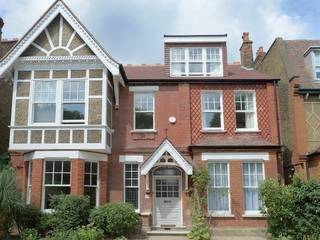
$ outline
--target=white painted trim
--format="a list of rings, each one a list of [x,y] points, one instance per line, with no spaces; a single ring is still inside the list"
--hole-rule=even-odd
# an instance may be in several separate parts
[[[269,160],[269,153],[267,152],[204,152],[206,153],[202,153],[202,160],[205,161],[218,161],[227,160],[225,161],[232,160],[244,160],[248,161],[252,160],[259,161],[264,161]]]
[[[200,98],[201,106],[201,117],[202,131],[207,132],[213,131],[214,132],[223,132],[224,130],[224,110],[223,103],[224,105],[223,98],[223,91],[221,90],[201,90]],[[203,94],[207,94],[210,93],[218,93],[220,96],[220,111],[215,110],[211,110],[211,112],[220,112],[220,117],[221,127],[216,128],[212,127],[209,127],[205,128],[204,125],[204,121],[203,117],[204,113],[203,106]]]
[[[165,152],[167,151],[182,169],[185,171],[187,175],[192,175],[193,171],[193,168],[191,164],[187,162],[171,143],[169,140],[165,139],[149,158],[149,159],[142,164],[141,169],[141,175],[147,175],[148,173],[151,169]]]
[[[133,162],[142,163],[143,161],[143,155],[120,155],[119,158],[119,162],[122,163],[135,163]]]
[[[227,36],[175,36],[173,37],[169,36],[165,36],[164,39],[164,43],[213,43],[226,42],[227,40]]]
[[[108,161],[108,157],[109,156],[104,153],[91,152],[81,151],[38,151],[38,150],[26,154],[24,155],[24,159],[25,161],[29,161],[35,159],[54,159],[58,158],[69,159],[80,159],[94,161]]]
[[[129,86],[129,91],[132,92],[148,92],[157,91],[159,90],[159,86]]]

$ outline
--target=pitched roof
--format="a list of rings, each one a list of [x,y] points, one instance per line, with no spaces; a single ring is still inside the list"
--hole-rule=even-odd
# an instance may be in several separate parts
[[[283,40],[285,46],[286,52],[286,61],[288,61],[289,72],[291,77],[298,76],[301,83],[301,88],[308,88],[312,89],[316,88],[320,88],[320,84],[313,81],[313,76],[312,71],[305,60],[304,53],[312,46],[320,46],[320,40]]]
[[[186,79],[199,80],[203,80],[204,78],[203,76],[181,77],[172,77],[167,74],[165,70],[165,65],[161,64],[151,65],[147,65],[143,64],[141,65],[128,65],[124,66],[124,68],[128,81],[138,81],[155,80],[164,81],[168,80],[185,81]],[[256,80],[278,80],[278,78],[271,76],[267,74],[261,73],[255,70],[247,69],[243,68],[240,64],[228,64],[226,67],[227,74],[222,77],[205,77],[206,80],[228,80],[243,81],[247,80],[251,81]]]

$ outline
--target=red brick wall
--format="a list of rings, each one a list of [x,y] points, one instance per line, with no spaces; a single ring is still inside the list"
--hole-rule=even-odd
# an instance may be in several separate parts
[[[107,162],[105,161],[99,161],[99,205],[104,205],[107,201],[107,193],[108,187],[107,189],[108,181],[108,173]]]
[[[71,194],[76,195],[83,195],[84,193],[84,171],[85,161],[82,159],[72,159],[71,164]]]
[[[35,159],[33,160],[32,161],[33,165],[32,168],[32,176],[31,199],[31,204],[33,204],[35,206],[40,208],[41,207],[42,191],[42,186],[43,172],[43,168],[44,160],[40,159]]]

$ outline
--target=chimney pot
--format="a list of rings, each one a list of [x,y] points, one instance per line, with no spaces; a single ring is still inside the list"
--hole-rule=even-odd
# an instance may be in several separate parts
[[[242,35],[243,42],[247,42],[250,41],[249,38],[249,32],[243,32],[243,37]]]

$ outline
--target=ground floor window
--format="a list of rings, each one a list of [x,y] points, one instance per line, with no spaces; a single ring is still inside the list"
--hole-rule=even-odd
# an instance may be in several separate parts
[[[229,176],[228,163],[209,163],[208,166],[209,173],[208,194],[208,208],[209,212],[214,213],[218,213],[229,212],[230,208],[229,207]]]
[[[139,201],[139,165],[137,164],[125,164],[124,167],[124,199],[126,203],[130,203],[136,208],[134,209],[139,209],[139,205],[138,207]]]
[[[69,161],[57,160],[58,161],[52,160],[47,160],[45,161],[44,182],[44,189],[43,208],[45,209],[49,209],[50,197],[51,195],[64,194],[70,194],[71,186],[70,182],[71,174],[71,162]]]
[[[27,186],[26,186],[27,188],[26,195],[27,193],[26,198],[26,203],[29,204],[31,203],[31,198],[32,182],[32,161],[28,161],[30,162],[27,162]]]
[[[259,185],[261,181],[263,181],[264,178],[263,163],[243,163],[243,174],[244,200],[244,204],[245,212],[247,213],[254,212],[258,212],[262,205],[262,204],[259,198]]]
[[[85,162],[84,184],[84,194],[85,196],[89,196],[90,200],[90,205],[93,207],[97,206],[98,185],[98,163],[96,162]]]

